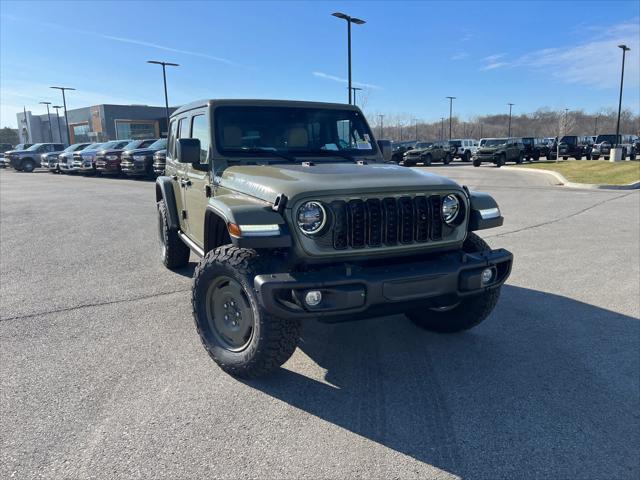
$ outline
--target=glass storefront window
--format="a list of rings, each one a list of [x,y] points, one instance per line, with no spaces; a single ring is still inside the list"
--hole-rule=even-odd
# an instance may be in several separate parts
[[[151,121],[146,122],[140,121],[133,122],[129,121],[120,121],[116,120],[116,133],[118,139],[143,139],[156,138],[156,121]]]
[[[73,133],[73,143],[86,143],[90,142],[89,131],[90,133],[89,124],[79,124],[77,125],[71,125]]]

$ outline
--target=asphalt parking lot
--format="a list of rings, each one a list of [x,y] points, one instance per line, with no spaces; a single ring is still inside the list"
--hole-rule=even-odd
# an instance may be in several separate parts
[[[178,274],[167,270],[158,261],[153,184],[149,181],[0,172],[0,478],[161,478],[435,478],[496,479],[507,478],[636,479],[640,474],[640,328],[639,285],[640,191],[578,191],[550,185],[546,177],[490,167],[475,168],[459,164],[430,168],[498,198],[506,225],[483,235],[492,246],[509,248],[515,255],[515,267],[492,317],[465,335],[444,336],[420,331],[401,315],[339,325],[306,324],[299,349],[276,375],[256,381],[240,382],[221,372],[200,345],[190,312],[190,278],[195,263]]]

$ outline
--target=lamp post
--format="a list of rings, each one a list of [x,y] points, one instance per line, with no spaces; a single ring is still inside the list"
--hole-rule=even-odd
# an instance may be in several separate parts
[[[66,101],[65,92],[67,90],[74,91],[75,89],[76,88],[65,87],[53,86],[49,88],[60,90],[61,90],[63,99],[63,104],[65,120],[66,130],[67,141],[67,145],[70,145],[70,137],[68,117],[66,105]],[[62,138],[61,141],[62,143]]]
[[[52,130],[50,113],[49,106],[52,103],[50,102],[39,102],[39,104],[44,104],[46,105],[48,118],[50,142],[52,142],[53,144]]]
[[[448,99],[449,99],[450,106],[449,125],[449,140],[453,139],[452,138],[452,103],[455,98],[456,100],[456,97],[450,96],[444,97]]]
[[[418,127],[417,123],[418,119],[414,118],[413,117],[412,122],[414,122],[415,130],[415,137],[416,143],[418,140]]]
[[[384,116],[383,114],[379,114],[378,116],[380,119],[380,139],[384,138],[383,137],[383,120]]]
[[[508,103],[509,108],[509,112],[508,131],[508,137],[511,137],[511,125],[512,111],[512,107],[516,104],[510,103]]]
[[[353,105],[357,106],[356,97],[356,92],[362,90],[362,88],[356,87],[350,87],[353,93]]]
[[[598,114],[595,119],[594,134],[594,136],[597,136],[597,130],[598,120],[600,115]]]
[[[441,141],[444,140],[444,117],[442,117],[440,118],[441,122],[441,132],[440,139]]]
[[[622,99],[623,87],[624,73],[625,59],[626,51],[629,51],[631,49],[627,46],[623,44],[617,46],[622,49],[623,54],[622,61],[621,80],[620,84],[619,103],[616,131],[616,148],[619,142],[620,128],[621,107]]]
[[[399,130],[399,141],[402,142],[403,140],[403,136],[402,125],[398,120],[397,125],[397,126]]]
[[[63,142],[62,137],[60,124],[59,117],[59,109],[64,107],[61,106],[56,105],[52,106],[56,111],[56,117],[58,130],[59,136],[59,140],[61,143]]]
[[[348,28],[347,27],[348,37],[348,100],[349,104],[352,104],[352,73],[351,50],[351,24],[353,23],[359,25],[366,23],[364,20],[350,16],[340,12],[334,12],[332,16],[342,19],[346,20]]]
[[[178,67],[179,64],[161,61],[150,60],[146,63],[161,65],[162,67],[164,88],[165,104],[166,125],[167,131],[167,135],[168,137],[169,125],[169,115],[168,96],[167,92],[166,71],[166,67],[171,66]]]

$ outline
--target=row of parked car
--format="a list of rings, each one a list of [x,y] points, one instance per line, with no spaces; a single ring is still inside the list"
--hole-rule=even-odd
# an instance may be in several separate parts
[[[543,157],[554,161],[558,155],[565,160],[571,158],[592,160],[597,160],[601,157],[608,161],[611,148],[617,144],[622,150],[622,159],[635,159],[640,153],[640,138],[634,135],[624,135],[607,134],[595,136],[576,136],[570,135],[561,137],[559,143],[557,138],[517,137],[470,139],[457,139],[445,141],[417,142],[398,142],[393,145],[392,161],[407,166],[414,166],[419,163],[428,166],[435,162],[447,165],[456,159],[466,162],[473,162],[473,166],[479,166],[483,163],[492,163],[499,167],[509,162],[518,164],[524,161],[536,161]]]
[[[73,173],[138,176],[154,177],[164,172],[166,157],[166,139],[115,140],[101,143],[76,143],[65,148],[64,144],[54,143],[22,144],[11,150],[4,152],[4,156],[0,160],[0,167],[9,166],[19,171],[32,172],[39,167],[46,168],[53,173]]]

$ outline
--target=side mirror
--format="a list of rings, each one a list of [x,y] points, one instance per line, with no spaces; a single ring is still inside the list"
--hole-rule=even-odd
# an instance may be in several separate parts
[[[378,140],[377,143],[379,148],[382,153],[384,161],[388,161],[391,160],[392,156],[392,148],[391,143],[387,140]]]
[[[181,163],[200,164],[200,140],[192,138],[182,138],[178,139],[177,148],[177,160]]]

